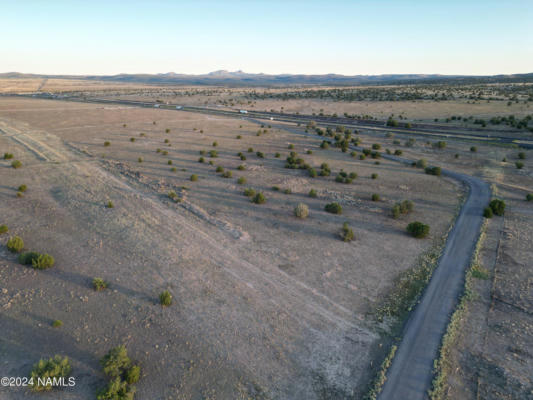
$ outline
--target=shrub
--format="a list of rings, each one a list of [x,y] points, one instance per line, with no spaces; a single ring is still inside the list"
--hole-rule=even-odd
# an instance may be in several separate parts
[[[500,216],[504,215],[505,209],[505,202],[502,200],[498,199],[494,199],[490,201],[489,206],[492,210],[495,215]]]
[[[255,190],[252,188],[246,188],[243,193],[245,196],[252,197],[256,194]]]
[[[287,194],[291,194],[292,192],[293,191],[289,188],[288,188],[284,190],[284,193]]]
[[[329,147],[329,142],[324,140],[321,144],[320,147],[320,148],[324,149],[328,149]]]
[[[140,375],[141,371],[140,366],[136,365],[132,365],[125,373],[124,376],[125,380],[128,384],[132,384],[137,383],[140,378]]]
[[[413,209],[413,203],[409,200],[405,200],[403,201],[395,204],[392,208],[392,214],[393,218],[397,218],[402,214],[406,214],[410,213]]]
[[[161,153],[161,149],[159,148],[157,148],[156,151],[156,153]]]
[[[377,173],[374,173],[371,175],[371,179],[377,179],[378,175]]]
[[[177,170],[177,168],[175,167],[171,167],[170,170],[172,172],[176,172]]]
[[[394,155],[399,156],[401,156],[403,153],[403,151],[398,149],[396,151],[395,149]]]
[[[133,137],[131,137],[130,140],[130,142],[135,142],[136,139]]]
[[[198,160],[199,163],[204,163],[205,161],[204,157],[200,157]]]
[[[16,195],[16,196],[20,198],[24,196],[25,195],[21,192],[17,192]]]
[[[100,391],[97,396],[97,400],[133,400],[135,392],[135,386],[129,386],[127,382],[122,380],[119,376],[108,383],[108,386]]]
[[[309,209],[307,205],[303,203],[300,203],[295,207],[294,212],[295,216],[299,218],[304,219],[308,217],[309,213]]]
[[[167,163],[168,165],[172,165],[172,160],[168,160]]]
[[[438,176],[442,175],[441,174],[441,168],[439,167],[426,167],[425,169],[425,173],[428,174]]]
[[[418,238],[422,238],[426,237],[429,233],[430,227],[427,225],[417,221],[410,223],[407,226],[407,232],[409,232],[413,237]]]
[[[213,147],[217,147],[218,145],[218,144],[215,140],[212,144]]]
[[[18,160],[16,160],[12,162],[11,165],[14,169],[20,168],[22,165],[22,163]]]
[[[347,222],[346,221],[343,225],[343,227],[340,234],[341,237],[344,242],[351,242],[355,238],[353,230],[350,228]]]
[[[317,191],[315,189],[311,189],[309,192],[309,197],[314,198],[318,197],[317,196]]]
[[[4,153],[4,157],[2,158],[6,159],[4,160],[11,159],[14,157],[12,153],[6,153],[8,152]]]
[[[515,165],[517,169],[522,169],[524,165],[525,164],[521,161],[517,161],[516,160]]]
[[[172,295],[166,290],[159,295],[159,300],[161,305],[164,306],[170,306],[172,303]]]
[[[308,171],[310,177],[313,178],[314,178],[318,175],[315,169],[314,168],[310,168]]]
[[[240,170],[245,170],[246,168],[246,166],[242,164],[238,166],[237,169]]]
[[[139,163],[142,163],[143,162],[143,158],[141,157],[139,157],[138,160]]]
[[[237,181],[237,183],[241,185],[246,184],[247,181],[245,177],[239,177]]]
[[[198,175],[194,174],[193,173],[190,177],[190,181],[194,182],[198,180]]]
[[[168,151],[165,150],[161,152],[161,154],[166,156],[167,154],[168,156]]]
[[[54,320],[52,323],[52,327],[57,328],[62,326],[63,324],[64,323],[60,320]]]
[[[45,269],[53,267],[55,261],[53,257],[47,254],[40,254],[36,259],[32,259],[32,264],[33,268],[38,269]]]
[[[380,201],[380,197],[379,194],[372,194],[372,201]]]
[[[216,150],[212,150],[209,152],[209,156],[212,158],[214,158],[218,157],[218,154]]]
[[[272,186],[272,190],[274,191],[278,191],[281,189],[277,186]]]
[[[483,216],[486,218],[492,218],[493,216],[493,212],[491,207],[485,207],[483,212]]]
[[[518,158],[521,159],[525,159],[526,157],[526,156],[525,152],[522,152],[518,153]]]
[[[24,185],[20,185],[18,188],[18,191],[21,192],[25,192],[27,190],[27,186],[23,184]]]
[[[471,152],[477,152],[477,147],[475,146],[471,146],[470,149]]]
[[[245,161],[246,160],[246,156],[244,154],[240,156],[241,161]]]
[[[264,153],[257,151],[259,152],[256,152],[257,157],[262,158],[264,158]]]
[[[108,287],[108,283],[101,278],[100,278],[97,277],[92,280],[92,284],[95,291],[101,291],[107,288]]]
[[[104,147],[106,147],[110,146],[110,142],[109,141],[105,141],[104,143]]]
[[[231,178],[232,176],[232,171],[227,170],[227,171],[224,172],[221,176],[224,178]]]
[[[68,358],[57,355],[47,360],[43,359],[33,366],[31,373],[31,383],[30,385],[34,391],[45,391],[50,390],[53,388],[51,379],[56,378],[64,378],[68,377],[71,371],[71,367]]]
[[[166,128],[165,131],[165,133],[170,133],[170,129],[168,128]]]
[[[288,147],[288,149],[292,149],[290,150],[294,149],[294,144],[289,144]]]
[[[107,208],[114,208],[114,205],[112,201],[108,201],[106,205]]]
[[[355,158],[357,155],[358,154],[354,151],[353,150],[350,154],[350,156]]]
[[[169,191],[167,195],[168,197],[169,198],[175,201],[176,202],[180,201],[180,200],[176,192],[174,191]]]
[[[0,226],[0,234],[3,234],[8,232],[8,228],[7,225],[3,224],[1,225]]]
[[[311,155],[312,153],[313,155],[313,151],[311,150],[307,150],[306,153],[307,154]]]
[[[7,245],[8,250],[14,253],[17,253],[21,251],[24,247],[24,243],[22,239],[18,236],[13,236],[8,240]]]
[[[224,168],[222,166],[218,166],[216,169],[216,172],[219,173],[224,172]]]
[[[325,209],[327,212],[335,214],[340,214],[342,213],[342,209],[341,205],[335,202],[330,203],[326,204]]]
[[[39,257],[40,253],[34,252],[24,252],[19,255],[18,260],[19,263],[25,265],[33,265],[33,261],[38,259],[37,258]]]
[[[374,144],[372,144],[372,149],[377,150],[381,149],[381,145],[376,143]]]
[[[206,155],[207,154],[206,150],[200,150],[199,153],[201,155]]]
[[[446,147],[447,143],[444,141],[440,141],[433,143],[433,147],[439,149],[444,149]]]
[[[266,202],[266,199],[264,195],[260,192],[253,197],[252,202],[256,204],[262,204]]]
[[[533,193],[528,193],[526,196],[526,201],[533,201]],[[6,230],[3,232],[7,232],[7,227],[5,225],[1,225],[3,226],[0,226],[0,233],[3,233],[2,228],[3,227],[5,227]]]
[[[361,160],[365,160],[366,159],[366,155],[364,154],[360,154],[359,159]]]
[[[254,151],[252,147],[250,147],[250,149],[249,147],[247,151],[250,153],[252,153]]]
[[[100,363],[103,368],[103,372],[107,375],[113,378],[120,377],[131,365],[131,361],[127,353],[125,346],[121,345],[110,350],[105,356],[100,359]]]
[[[275,153],[275,158],[280,158],[281,156],[282,155],[278,152]]]
[[[241,135],[237,135],[236,138],[237,139],[242,139],[242,136]]]
[[[427,164],[427,161],[424,159],[419,159],[416,163],[416,167],[421,168],[426,168]]]

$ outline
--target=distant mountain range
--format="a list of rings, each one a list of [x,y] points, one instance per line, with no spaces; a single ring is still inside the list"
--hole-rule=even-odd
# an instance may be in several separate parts
[[[0,73],[0,79],[5,78],[29,78],[70,79],[131,83],[140,83],[164,85],[215,85],[238,86],[282,86],[305,85],[341,86],[360,85],[409,84],[424,84],[441,83],[458,84],[481,83],[500,83],[533,82],[533,73],[506,75],[480,76],[425,74],[398,74],[376,75],[356,75],[350,76],[335,74],[314,75],[294,74],[279,74],[275,75],[246,73],[242,71],[233,71],[219,70],[206,74],[196,75],[180,74],[172,72],[161,74],[123,74],[102,76],[92,75],[56,75],[24,74],[15,72],[5,73]]]

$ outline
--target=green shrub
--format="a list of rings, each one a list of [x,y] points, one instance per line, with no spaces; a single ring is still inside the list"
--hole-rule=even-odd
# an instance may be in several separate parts
[[[341,205],[335,202],[330,203],[326,204],[325,209],[327,212],[335,214],[340,214],[342,213],[342,209]]]
[[[252,202],[258,204],[262,204],[266,202],[266,199],[264,195],[260,192],[253,197]]]
[[[16,196],[20,198],[24,196],[25,195],[21,192],[17,192],[16,195]]]
[[[413,237],[418,238],[422,238],[426,237],[429,233],[430,227],[427,225],[417,221],[414,222],[410,223],[409,223],[406,228],[408,233],[410,233]]]
[[[36,259],[32,259],[32,264],[33,268],[38,269],[45,269],[53,267],[55,261],[53,257],[47,254],[40,254]]]
[[[8,250],[14,253],[17,253],[21,251],[24,247],[24,243],[22,239],[18,236],[13,236],[8,240],[7,245]]]
[[[257,157],[262,158],[264,158],[264,153],[257,151],[259,152],[256,152]]]
[[[503,200],[497,199],[493,199],[489,204],[489,206],[492,210],[495,215],[500,216],[504,215],[505,209],[505,203]]]
[[[140,366],[136,365],[133,365],[125,372],[124,377],[125,379],[128,384],[133,384],[138,382],[140,378],[140,375],[141,371]]]
[[[322,142],[320,146],[320,148],[324,149],[328,149],[329,147],[329,142],[325,140],[323,141]]]
[[[112,201],[108,201],[106,205],[107,208],[114,208],[114,205]]]
[[[193,173],[190,177],[190,181],[194,182],[198,180],[198,175],[194,174]]]
[[[354,151],[353,150],[350,154],[352,158],[353,156],[355,158],[357,155],[358,154]]]
[[[172,165],[173,161],[172,163],[172,160],[168,160],[167,163],[168,165]]]
[[[416,166],[419,168],[426,168],[427,164],[427,160],[423,159],[419,159],[416,163]]]
[[[224,178],[231,178],[232,176],[232,171],[227,170],[227,171],[224,172],[221,176]]]
[[[373,173],[371,176],[371,179],[377,179],[378,178],[378,174],[377,173]]]
[[[246,168],[246,166],[242,164],[238,166],[237,169],[240,170],[245,170]]]
[[[444,149],[446,147],[447,143],[444,141],[440,141],[433,143],[433,147],[439,149]]]
[[[439,167],[426,167],[425,169],[425,173],[428,174],[438,176],[442,175],[441,174],[441,168]]]
[[[112,378],[120,377],[131,365],[131,361],[127,353],[125,346],[121,345],[110,350],[105,356],[100,359],[100,363],[103,368],[103,372],[107,375]]]
[[[179,202],[181,200],[175,191],[169,191],[167,195],[168,197],[169,198],[176,202]]]
[[[161,305],[164,306],[170,306],[172,303],[172,295],[166,290],[159,295],[159,300]]]
[[[533,201],[533,193],[528,193],[526,196],[526,201]],[[0,226],[0,233],[4,233],[2,232],[2,227],[5,227],[5,225],[1,225],[3,226]],[[6,230],[3,232],[8,232],[7,231],[7,227],[5,228]]]
[[[212,150],[209,152],[209,156],[212,158],[214,158],[218,157],[218,154],[216,150]]]
[[[294,149],[294,144],[289,144],[288,147],[288,149],[292,149],[290,150]]]
[[[247,181],[245,177],[240,177],[237,179],[237,183],[241,185],[246,184]]]
[[[139,163],[142,163],[143,162],[143,158],[141,157],[139,157],[138,160]]]
[[[256,193],[254,189],[252,188],[246,188],[243,193],[244,193],[245,196],[250,197],[251,197],[255,196]]]
[[[224,168],[221,166],[217,166],[216,171],[218,173],[224,172]]]
[[[246,160],[246,156],[244,154],[240,156],[241,161],[245,161]]]
[[[306,153],[307,154],[311,155],[312,153],[313,155],[313,151],[311,150],[307,150]]]
[[[104,143],[104,147],[106,147],[110,146],[110,142],[109,141],[105,141]]]
[[[399,149],[397,149],[396,151],[395,149],[394,155],[399,156],[401,156],[403,153],[403,151]]]
[[[12,153],[6,153],[8,152],[4,153],[4,157],[2,158],[6,159],[4,160],[11,159],[14,157]]]
[[[202,156],[207,154],[206,150],[200,150],[199,152],[200,156],[201,154]]]
[[[395,204],[392,208],[392,214],[393,218],[397,218],[402,214],[406,214],[410,213],[413,209],[414,207],[413,203],[409,200],[405,200],[403,201]]]
[[[519,152],[518,154],[518,158],[521,159],[525,159],[526,157],[526,156],[525,152]]]
[[[343,225],[343,227],[340,234],[341,238],[344,242],[350,242],[354,240],[355,236],[353,231],[349,226],[347,222],[346,221]]]
[[[64,323],[60,320],[54,320],[52,323],[52,327],[57,328],[62,326],[63,324]]]
[[[204,157],[200,157],[198,160],[199,163],[204,163],[205,161]]]
[[[236,138],[237,139],[242,139],[242,136],[241,135],[237,135]]]
[[[360,154],[359,159],[361,160],[365,160],[366,159],[366,155],[364,154]]]
[[[22,163],[18,160],[16,160],[12,162],[11,165],[14,169],[17,169],[21,167],[22,165]]]
[[[131,137],[130,140],[130,142],[135,142],[136,139],[133,137]]]
[[[471,146],[470,149],[471,152],[477,152],[477,147],[475,146]]]
[[[470,270],[471,272],[472,277],[479,279],[483,279],[484,280],[489,279],[490,275],[488,270],[477,264],[472,266]]]
[[[309,213],[309,209],[307,205],[303,203],[300,203],[295,207],[294,212],[295,216],[299,218],[304,219],[308,217]]]
[[[317,191],[315,189],[311,189],[309,192],[309,197],[314,198],[318,197],[317,196]]]
[[[170,170],[172,172],[177,172],[177,168],[175,167],[171,167]]]
[[[372,149],[377,150],[381,149],[381,145],[377,143],[373,144],[372,145]]]
[[[249,147],[247,151],[250,153],[252,153],[254,151],[252,147],[250,147],[250,149]]]
[[[20,185],[18,188],[18,191],[21,192],[25,192],[27,190],[27,186],[23,184],[24,185]]]
[[[135,388],[136,387],[128,385],[126,381],[120,380],[122,378],[118,377],[109,382],[107,387],[103,389],[99,392],[97,396],[97,400],[134,400]]]
[[[309,168],[311,169],[308,169],[309,176],[312,178],[314,178],[318,175],[315,169],[313,168]]]
[[[165,156],[168,155],[168,151],[164,150],[160,153]]]
[[[165,131],[165,133],[170,133],[170,129],[168,128],[166,128]]]
[[[483,212],[483,216],[486,218],[492,218],[493,216],[493,212],[491,207],[485,207]]]
[[[522,169],[524,165],[525,164],[521,161],[517,161],[516,160],[515,165],[517,169]]]
[[[92,284],[95,291],[101,291],[107,288],[108,287],[108,283],[101,278],[100,278],[97,277],[92,280]]]
[[[372,201],[380,201],[380,197],[379,194],[372,194]]]
[[[36,252],[24,252],[19,255],[18,260],[19,263],[25,265],[33,265],[33,261],[38,259],[37,258],[39,257],[40,253]]]
[[[284,190],[284,193],[287,194],[291,194],[292,192],[293,191],[289,188],[288,188]]]
[[[280,158],[281,156],[282,155],[278,152],[276,153],[275,154],[275,158]]]
[[[278,191],[281,189],[277,186],[272,186],[272,190],[274,191]]]
[[[34,391],[47,391],[53,389],[52,382],[52,378],[66,378],[70,375],[71,367],[68,358],[57,355],[47,360],[43,359],[33,366],[30,377],[32,382],[30,385]]]
[[[7,233],[9,229],[8,229],[7,225],[3,224],[1,225],[0,226],[0,234],[2,234]]]
[[[215,140],[212,144],[213,147],[217,147],[218,145],[218,144]]]

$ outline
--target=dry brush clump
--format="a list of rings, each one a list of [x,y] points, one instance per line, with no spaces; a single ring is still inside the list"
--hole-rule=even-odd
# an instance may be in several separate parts
[[[304,219],[308,217],[309,213],[309,209],[307,205],[303,203],[299,203],[295,208],[294,211],[294,215],[298,218]]]

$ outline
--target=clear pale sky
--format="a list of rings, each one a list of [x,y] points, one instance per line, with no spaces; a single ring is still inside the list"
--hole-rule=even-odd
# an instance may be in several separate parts
[[[483,75],[533,72],[533,0],[442,0],[294,1],[286,0],[252,1],[134,1],[62,1],[0,0],[0,72],[14,71],[27,73],[70,74],[162,73],[169,72],[199,74],[221,69],[260,73],[347,74],[430,73]]]

